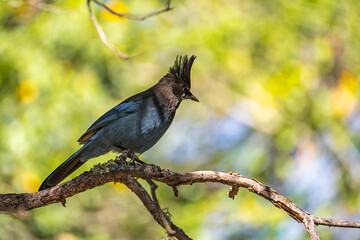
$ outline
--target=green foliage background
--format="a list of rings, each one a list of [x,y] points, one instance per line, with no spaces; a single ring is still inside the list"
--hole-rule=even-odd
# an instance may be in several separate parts
[[[220,1],[216,0],[175,1],[173,11],[140,22],[123,19],[114,19],[94,5],[94,9],[110,40],[123,51],[131,55],[142,54],[127,61],[122,61],[101,42],[89,18],[85,1],[17,1],[13,0],[0,3],[0,193],[34,192],[46,176],[77,149],[76,139],[103,113],[124,99],[151,86],[164,75],[178,54],[197,54],[192,74],[192,91],[200,100],[199,104],[187,101],[182,103],[172,127],[154,148],[143,154],[142,159],[177,171],[212,170],[237,172],[255,178],[273,187],[299,205],[317,216],[351,220],[360,220],[360,154],[359,82],[360,62],[360,2],[356,0],[335,1],[331,0]],[[66,208],[56,204],[30,211],[25,218],[16,218],[4,214],[0,215],[0,239],[159,239],[166,234],[153,220],[136,197],[123,186],[108,184],[68,199]],[[159,193],[160,204],[171,212],[173,221],[195,239],[306,239],[307,235],[303,227],[261,198],[242,190],[234,201],[226,197],[227,188],[215,183],[181,187],[178,199],[174,197],[169,187],[160,184]],[[162,7],[163,2],[155,0],[125,0],[114,5],[118,9],[138,14]],[[360,239],[360,230],[318,227],[323,239]],[[113,158],[113,153],[91,160],[69,178],[73,177],[90,168],[95,163]]]

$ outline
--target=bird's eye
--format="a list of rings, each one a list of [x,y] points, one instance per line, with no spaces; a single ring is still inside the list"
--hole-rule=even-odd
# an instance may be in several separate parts
[[[186,88],[184,88],[183,91],[182,98],[185,99],[189,94],[190,93],[188,89]]]

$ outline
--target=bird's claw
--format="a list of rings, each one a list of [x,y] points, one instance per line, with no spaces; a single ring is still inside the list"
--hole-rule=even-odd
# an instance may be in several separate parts
[[[129,162],[135,165],[137,163],[143,165],[146,163],[142,161],[141,161],[137,155],[134,153],[126,150],[124,151],[123,151],[120,157],[124,159],[125,161],[128,158],[130,158],[130,161]]]
[[[142,161],[141,161],[138,156],[134,153],[133,154],[132,152],[130,156],[131,162],[136,163],[143,165],[146,163]]]

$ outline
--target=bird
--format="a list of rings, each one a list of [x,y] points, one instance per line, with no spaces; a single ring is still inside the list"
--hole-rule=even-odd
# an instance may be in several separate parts
[[[124,154],[131,157],[132,160],[138,160],[138,156],[151,148],[164,134],[172,123],[177,109],[182,100],[188,99],[198,102],[200,101],[190,92],[191,83],[190,76],[191,69],[196,56],[178,55],[166,74],[154,85],[150,88],[128,98],[108,111],[95,121],[78,140],[79,144],[84,145],[58,167],[44,180],[39,189],[39,191],[47,189],[57,185],[82,165],[88,160],[105,154],[111,151]]]

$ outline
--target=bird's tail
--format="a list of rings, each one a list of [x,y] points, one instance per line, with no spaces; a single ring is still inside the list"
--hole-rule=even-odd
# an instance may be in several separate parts
[[[85,161],[81,161],[82,154],[85,150],[85,146],[84,146],[76,152],[58,167],[46,178],[42,184],[39,189],[39,191],[52,187],[56,185],[66,178],[68,176],[82,165],[86,162]]]

